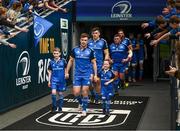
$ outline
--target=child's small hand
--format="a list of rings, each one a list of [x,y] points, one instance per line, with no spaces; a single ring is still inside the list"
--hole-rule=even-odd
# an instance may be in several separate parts
[[[48,87],[51,87],[51,83],[49,81],[48,83]]]
[[[107,85],[105,86],[109,85],[109,82],[105,82],[104,85]]]

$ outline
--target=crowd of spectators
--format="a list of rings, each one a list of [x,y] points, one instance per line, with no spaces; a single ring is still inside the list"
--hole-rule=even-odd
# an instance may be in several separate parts
[[[66,13],[68,9],[59,7],[56,3],[60,2],[63,3],[67,1],[68,0],[60,0],[62,1],[56,0],[58,1],[52,0],[0,0],[0,44],[3,44],[9,46],[13,48],[16,48],[16,45],[7,41],[8,38],[14,37],[17,33],[22,32],[28,32],[28,25],[23,25],[23,23],[28,23],[32,22],[32,14],[34,13],[38,14],[38,10],[50,10],[55,11],[62,12]]]
[[[162,14],[156,17],[156,19],[152,21],[145,23],[144,23],[141,25],[143,29],[150,27],[154,29],[152,32],[149,32],[145,34],[145,36],[147,39],[151,39],[151,40],[150,44],[155,47],[159,44],[161,44],[163,39],[163,44],[164,42],[164,40],[171,41],[173,40],[175,42],[170,42],[170,44],[174,44],[175,49],[174,50],[176,57],[177,63],[176,67],[171,67],[176,65],[174,65],[170,66],[169,70],[166,71],[166,73],[172,76],[177,76],[177,78],[180,78],[180,77],[178,77],[180,73],[178,73],[180,68],[180,60],[179,62],[180,54],[177,52],[180,52],[179,43],[180,45],[180,0],[167,0],[166,3],[166,8],[165,6],[162,10]]]

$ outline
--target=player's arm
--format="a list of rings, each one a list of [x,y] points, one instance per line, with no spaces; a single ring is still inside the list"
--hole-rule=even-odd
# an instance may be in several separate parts
[[[128,49],[128,54],[127,61],[130,61],[133,55],[133,51],[132,44],[129,44]]]
[[[71,55],[70,58],[68,62],[67,67],[65,71],[65,77],[68,78],[69,78],[69,72],[71,67],[72,67],[74,60],[74,59]]]
[[[47,73],[48,71],[48,87],[52,86],[51,85],[51,80],[52,70],[51,63],[49,63],[48,69]]]
[[[105,59],[106,60],[110,58],[109,55],[108,45],[106,41],[104,39],[104,46],[103,47]]]
[[[66,79],[66,74],[68,74],[67,69],[67,62],[64,58],[64,65],[65,77]]]
[[[133,55],[133,50],[131,42],[129,41],[130,42],[128,46],[128,54],[127,58],[122,60],[123,63],[125,63],[131,60],[131,59]]]
[[[94,51],[92,50],[91,54],[90,55],[90,59],[93,67],[94,73],[94,80],[96,83],[98,79],[97,74],[97,67],[95,55]]]
[[[92,66],[93,64],[94,76],[94,81],[97,82],[97,68],[96,59],[95,58],[91,60]]]
[[[108,60],[110,58],[109,55],[109,51],[110,50],[106,49],[104,51],[105,56],[105,60]]]

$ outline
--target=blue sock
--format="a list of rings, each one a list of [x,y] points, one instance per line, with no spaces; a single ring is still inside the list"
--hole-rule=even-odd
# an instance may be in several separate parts
[[[106,107],[106,103],[105,99],[107,98],[103,97],[102,96],[102,100],[103,104],[102,102],[102,108],[105,109]]]
[[[132,78],[132,71],[130,69],[128,73],[128,79],[129,77]]]
[[[86,111],[88,104],[88,97],[83,97],[82,102],[83,111]]]
[[[128,71],[127,75],[125,72],[125,80],[128,81],[128,80],[129,74],[128,76],[129,72]]]
[[[111,101],[110,100],[106,100],[106,111],[109,112],[110,106]]]
[[[139,70],[139,78],[142,78],[143,76],[143,70]]]
[[[91,96],[95,96],[95,94],[94,90],[90,90]]]
[[[137,78],[136,77],[136,69],[133,69],[132,74],[133,79]]]
[[[95,101],[98,101],[99,99],[99,94],[97,92],[95,95]]]
[[[117,92],[118,90],[118,85],[120,81],[120,79],[118,78],[113,82],[114,86],[114,91]]]
[[[51,95],[52,103],[53,107],[56,107],[56,95],[52,94]]]
[[[82,100],[80,95],[75,97],[78,101],[81,106],[82,104]]]
[[[62,108],[63,106],[63,105],[64,99],[63,101],[64,97],[63,95],[60,95],[59,104],[59,108]]]

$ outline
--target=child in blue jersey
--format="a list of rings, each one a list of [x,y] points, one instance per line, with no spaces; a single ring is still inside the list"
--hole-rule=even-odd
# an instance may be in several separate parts
[[[49,79],[48,86],[51,87],[52,91],[51,97],[52,99],[52,107],[51,111],[54,112],[57,110],[56,95],[58,91],[59,95],[58,111],[62,111],[63,101],[64,98],[63,93],[66,89],[65,75],[66,69],[67,64],[65,60],[60,58],[61,52],[60,54],[60,49],[57,47],[55,47],[53,53],[54,59],[50,61],[48,69],[48,73]]]
[[[98,74],[99,78],[100,76],[101,82],[101,91],[103,106],[102,105],[103,109],[103,113],[107,115],[111,114],[110,113],[110,105],[112,96],[114,95],[113,90],[113,81],[115,80],[115,76],[110,68],[110,64],[108,60],[105,60],[103,64],[103,68]]]

